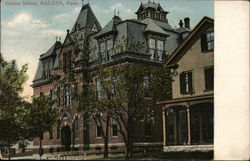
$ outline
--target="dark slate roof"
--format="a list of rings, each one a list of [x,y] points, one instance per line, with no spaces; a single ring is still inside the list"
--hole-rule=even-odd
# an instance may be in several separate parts
[[[179,32],[177,33],[190,32],[191,30],[191,29],[183,27],[176,29],[175,31]]]
[[[58,48],[56,51],[56,57],[54,63],[54,69],[60,68],[59,67],[59,58],[61,50],[61,48]]]
[[[165,30],[169,30],[174,31],[174,29],[172,28],[168,22],[164,22],[156,20],[152,20],[162,28]]]
[[[175,65],[176,62],[181,59],[183,55],[184,55],[186,50],[183,49],[186,49],[188,47],[189,47],[190,42],[192,42],[196,36],[202,33],[201,31],[206,27],[207,28],[208,28],[214,25],[214,20],[211,18],[205,16],[196,26],[182,42],[173,52],[169,58],[164,64],[164,66],[171,66]]]
[[[152,19],[148,18],[146,20],[145,18],[142,22],[148,25],[147,26],[145,29],[145,32],[149,32],[158,33],[164,35],[168,35],[162,28],[155,23]]]
[[[147,3],[141,3],[141,4],[137,12],[135,13],[140,13],[142,11],[146,9],[152,9],[156,11],[159,11],[167,13],[169,12],[163,10],[159,3],[152,2],[148,1]]]
[[[41,60],[39,60],[38,66],[36,71],[35,76],[33,80],[34,81],[38,80],[42,78],[42,73],[43,75],[42,71],[43,73],[42,69],[43,71],[43,65]]]
[[[35,75],[33,82],[34,81],[41,79],[42,77],[43,68],[42,59],[48,58],[49,57],[55,55],[54,68],[59,67],[59,61],[58,63],[59,56],[61,49],[62,43],[60,41],[56,41],[49,50],[45,53],[41,55],[40,56],[40,57],[37,69]]]
[[[121,18],[117,16],[114,16],[110,22],[97,34],[97,37],[107,34],[112,32],[116,32],[116,28],[115,25],[123,20],[119,19]]]
[[[74,43],[74,42],[71,37],[70,34],[67,34],[63,43],[63,46],[66,46],[71,44]]]
[[[75,32],[78,26],[79,26],[80,29],[86,28],[91,29],[94,25],[95,24],[97,28],[98,31],[100,31],[102,27],[101,26],[99,22],[93,12],[89,4],[87,4],[83,6],[74,25],[71,31],[71,33]]]
[[[52,47],[45,53],[40,56],[40,59],[43,59],[50,56],[54,54],[54,51],[62,46],[62,43],[60,41],[56,41]]]

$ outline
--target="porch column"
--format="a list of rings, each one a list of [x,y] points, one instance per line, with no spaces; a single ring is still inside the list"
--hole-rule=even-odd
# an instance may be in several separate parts
[[[165,147],[166,143],[166,112],[164,108],[163,109],[162,115],[163,117],[163,144]]]
[[[190,108],[189,110],[190,106],[189,104],[187,107],[187,118],[188,132],[188,140],[187,144],[190,145],[191,143],[191,129],[190,116]]]

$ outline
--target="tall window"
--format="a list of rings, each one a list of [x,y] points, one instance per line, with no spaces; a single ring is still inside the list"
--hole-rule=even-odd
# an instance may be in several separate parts
[[[156,40],[154,39],[150,39],[150,46],[149,44],[150,50],[149,48],[150,51],[151,59],[154,60],[156,55]]]
[[[111,56],[113,51],[113,41],[112,39],[108,39],[108,40],[101,42],[100,45],[101,58],[102,62],[106,62],[111,60]]]
[[[209,52],[214,50],[214,32],[212,31],[208,31],[208,32],[202,35],[201,38],[201,48],[202,52]]]
[[[52,64],[50,60],[45,60],[43,63],[43,78],[45,79],[50,77],[52,73]]]
[[[112,136],[118,136],[118,129],[117,120],[113,118],[112,119]]]
[[[107,40],[107,53],[106,60],[109,61],[112,54],[113,44],[113,43],[112,39],[108,39],[110,40]]]
[[[101,122],[99,118],[97,118],[101,116],[96,115],[96,124],[97,122],[96,129],[96,137],[102,137],[102,136],[101,129],[102,131],[101,126]]]
[[[106,55],[105,50],[106,52],[105,43],[106,42],[101,42],[100,45],[101,59],[102,61],[106,61]]]
[[[213,90],[214,88],[214,69],[215,68],[212,67],[204,69],[205,77],[205,90]]]
[[[72,86],[71,85],[67,85],[66,87],[65,85],[65,102],[66,100],[65,104],[67,105],[71,105],[72,103],[72,88],[71,90]]]
[[[70,71],[73,65],[72,63],[71,56],[72,51],[67,51],[69,52],[64,53],[63,60],[64,64],[63,62],[64,66],[64,72],[69,71]]]
[[[80,130],[79,131],[80,127],[80,122],[78,117],[76,117],[75,122],[75,138],[79,138],[79,134]]]
[[[60,87],[57,87],[56,93],[57,97],[57,103],[59,107],[61,104],[61,94]]]
[[[158,40],[158,49],[157,60],[163,61],[162,60],[162,58],[164,50],[164,41],[160,40]]]
[[[151,57],[150,56],[151,60],[157,60],[162,61],[162,58],[164,50],[164,42],[163,40],[155,39],[150,38],[149,41],[149,49]]]
[[[182,72],[180,75],[180,93],[183,94],[188,94],[193,92],[192,77],[192,72],[190,71],[186,72]]]

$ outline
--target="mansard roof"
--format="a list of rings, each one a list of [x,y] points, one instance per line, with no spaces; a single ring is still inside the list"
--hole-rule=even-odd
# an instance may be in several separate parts
[[[110,33],[115,32],[117,31],[115,25],[120,22],[122,21],[119,16],[114,16],[110,22],[97,34],[97,37],[104,36]]]
[[[42,59],[46,58],[55,54],[56,53],[54,53],[56,49],[60,48],[62,45],[63,44],[59,41],[56,41],[48,51],[40,56],[40,59]]]
[[[41,60],[40,59],[38,65],[33,81],[34,81],[38,80],[42,78],[43,70],[43,65]]]
[[[150,9],[157,11],[164,12],[164,13],[168,13],[168,12],[163,10],[159,3],[152,2],[148,1],[147,3],[141,3],[141,4],[139,8],[136,13],[136,14],[142,12],[143,10]]]
[[[156,22],[149,18],[145,19],[142,21],[142,22],[148,25],[147,26],[145,29],[145,32],[151,32],[153,33],[167,36],[168,35],[160,26],[155,23]]]
[[[92,29],[95,24],[96,26],[98,31],[100,31],[102,27],[101,26],[99,22],[93,12],[89,4],[87,4],[82,7],[77,19],[71,31],[71,33],[75,32],[77,29],[81,29],[80,30],[84,28],[91,29]]]
[[[208,17],[205,16],[196,26],[183,41],[173,52],[170,57],[164,64],[164,66],[172,66],[176,64],[182,57],[185,53],[186,49],[188,48],[190,43],[194,42],[195,38],[199,35],[204,31],[204,28],[208,28],[214,25],[214,20],[212,18]]]

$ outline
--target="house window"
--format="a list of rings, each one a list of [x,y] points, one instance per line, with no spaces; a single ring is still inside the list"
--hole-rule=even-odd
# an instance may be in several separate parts
[[[65,87],[65,102],[66,100],[65,104],[67,105],[71,105],[72,103],[72,89],[70,88],[73,88],[69,85]]]
[[[71,57],[71,51],[67,51],[69,52],[64,53],[63,62],[64,60],[64,71],[67,71],[71,70],[72,66]]]
[[[51,61],[49,60],[45,61],[43,63],[43,78],[45,79],[50,77],[52,73],[51,71],[52,67]]]
[[[80,122],[78,117],[76,117],[75,122],[75,138],[79,138],[79,134],[80,130],[79,131],[80,126]]]
[[[186,72],[182,72],[180,75],[180,93],[183,94],[188,94],[193,92],[192,77],[192,72],[190,71]]]
[[[204,69],[205,77],[205,90],[209,91],[214,89],[214,69],[215,68],[212,67]]]
[[[113,43],[112,39],[108,39],[110,40],[107,40],[107,56],[106,57],[107,61],[109,61],[112,54],[113,44]]]
[[[145,125],[145,136],[151,136],[152,134],[152,126],[151,122],[146,122]]]
[[[149,76],[144,76],[143,85],[144,97],[150,97],[149,83]]]
[[[101,116],[96,116],[96,137],[102,137],[102,134],[101,129],[102,131],[101,126],[101,122],[99,118],[97,118]]]
[[[112,136],[118,136],[118,129],[117,120],[113,118],[112,119]]]
[[[153,39],[150,38],[149,41],[149,49],[151,57],[149,58],[152,60],[157,60],[162,61],[162,58],[164,50],[164,42],[163,40]]]
[[[150,47],[149,51],[150,49],[150,53],[151,57],[150,57],[153,61],[155,59],[156,55],[156,40],[154,39],[150,39],[149,43],[150,41],[149,49]]]
[[[52,140],[53,138],[53,132],[50,131],[49,134],[49,140]]]
[[[162,58],[164,50],[164,41],[160,40],[158,40],[158,51],[157,60],[163,61],[162,60]]]
[[[212,31],[210,31],[206,33],[201,36],[201,48],[202,52],[209,52],[214,50],[214,32]]]
[[[102,62],[106,62],[111,60],[111,56],[113,51],[113,40],[111,39],[109,39],[105,41],[100,43],[100,47],[101,57]]]

